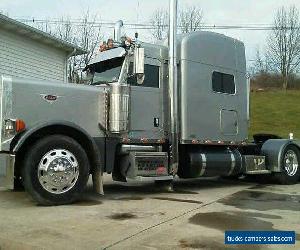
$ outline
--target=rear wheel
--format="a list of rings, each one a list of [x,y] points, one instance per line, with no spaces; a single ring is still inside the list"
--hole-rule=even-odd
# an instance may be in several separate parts
[[[71,203],[75,201],[86,185],[89,175],[89,165],[87,155],[81,146],[73,139],[69,137],[61,135],[52,135],[40,140],[30,149],[26,155],[23,171],[23,181],[25,188],[38,203],[42,205],[58,205]]]
[[[300,173],[300,166],[299,168],[300,160],[300,152],[298,148],[294,145],[288,145],[285,149],[282,155],[281,166],[281,171],[283,172],[273,174],[275,181],[279,183],[280,184],[294,184],[298,182],[299,181]]]

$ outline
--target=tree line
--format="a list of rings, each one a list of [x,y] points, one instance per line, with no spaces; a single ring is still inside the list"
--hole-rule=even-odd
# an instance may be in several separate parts
[[[63,17],[56,22],[41,22],[34,20],[29,24],[60,39],[82,48],[89,53],[72,57],[68,60],[68,82],[79,83],[84,82],[84,76],[82,70],[90,61],[95,54],[99,51],[100,45],[104,38],[101,27],[96,20],[98,19],[97,15],[93,15],[87,10],[82,16],[76,24],[70,20],[70,18]],[[190,6],[184,8],[180,13],[178,21],[181,33],[187,33],[201,29],[203,17],[202,9],[196,6]],[[150,33],[155,40],[163,40],[167,38],[168,34],[168,21],[169,19],[167,10],[163,9],[158,9],[154,11],[149,19],[151,26]]]
[[[62,40],[73,44],[87,51],[87,53],[82,55],[73,56],[68,59],[68,81],[74,83],[82,83],[84,78],[82,70],[90,61],[97,50],[100,42],[103,38],[100,26],[94,25],[97,19],[97,15],[93,15],[88,11],[82,14],[82,16],[79,22],[75,24],[68,17],[64,17],[60,18],[57,22],[41,22],[33,19],[31,24],[32,26],[50,34]]]
[[[300,88],[300,77],[298,76],[300,61],[300,21],[299,10],[294,6],[279,8],[274,16],[273,25],[273,29],[269,32],[263,52],[257,50],[254,66],[251,69],[251,82],[253,87],[262,88],[273,87],[286,89],[291,88]],[[82,16],[77,23],[71,22],[69,18],[62,18],[57,23],[47,22],[40,23],[33,20],[32,25],[61,39],[74,44],[84,49],[89,52],[86,54],[70,58],[68,62],[68,78],[70,82],[80,83],[84,80],[81,69],[87,65],[98,50],[101,42],[104,38],[101,27],[99,24],[97,15],[92,15],[88,10]],[[202,9],[198,6],[185,6],[180,10],[178,18],[178,33],[187,33],[200,30],[203,25],[204,15]],[[149,18],[150,27],[149,32],[154,40],[167,40],[169,27],[168,26],[169,14],[167,9],[156,9]]]
[[[178,23],[179,32],[184,34],[185,33],[189,33],[195,31],[200,30],[203,23],[203,12],[201,8],[197,6],[190,6],[182,9],[179,14]],[[156,9],[150,18],[150,22],[153,28],[151,30],[152,37],[157,40],[165,40],[168,36],[169,26],[168,28],[169,16],[169,12],[165,9]]]
[[[299,65],[300,67],[300,21],[299,10],[294,6],[282,7],[278,9],[274,17],[273,24],[274,28],[269,32],[263,53],[257,50],[256,55],[254,68],[252,72],[252,87],[257,88],[281,88],[285,90],[292,88],[300,88]]]

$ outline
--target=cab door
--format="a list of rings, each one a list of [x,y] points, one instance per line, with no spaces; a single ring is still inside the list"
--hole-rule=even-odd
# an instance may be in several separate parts
[[[138,85],[134,77],[129,78],[128,82],[131,86],[130,108],[129,123],[129,139],[141,140],[143,138],[150,140],[155,140],[160,139],[164,137],[163,124],[163,118],[162,87],[161,85],[162,81],[161,62],[157,59],[149,58],[145,58],[145,78],[143,84]],[[132,68],[133,64],[128,68]]]

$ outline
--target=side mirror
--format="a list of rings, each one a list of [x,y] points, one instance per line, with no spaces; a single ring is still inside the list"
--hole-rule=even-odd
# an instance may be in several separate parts
[[[142,84],[144,80],[144,63],[145,59],[144,48],[137,48],[135,49],[134,60],[134,74],[135,74],[137,78],[137,82],[138,84]]]
[[[89,70],[91,69],[87,69],[84,73],[83,71],[82,79],[85,84],[89,84],[92,83],[93,77],[94,77],[94,73]]]

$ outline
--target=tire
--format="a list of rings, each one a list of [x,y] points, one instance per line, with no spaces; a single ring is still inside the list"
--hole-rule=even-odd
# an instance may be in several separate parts
[[[24,165],[22,171],[23,183],[26,190],[39,205],[60,205],[73,203],[78,197],[85,187],[88,180],[90,167],[86,153],[79,143],[69,137],[61,135],[51,135],[37,141],[29,150],[25,156]]]
[[[21,176],[19,176],[17,175],[14,180],[14,190],[12,190],[16,192],[23,191],[24,191],[23,179],[22,181]]]
[[[283,185],[288,185],[295,184],[299,181],[300,175],[300,152],[298,148],[294,145],[288,145],[283,152],[281,162],[281,171],[283,172],[277,173],[273,173],[273,178],[275,182]]]

